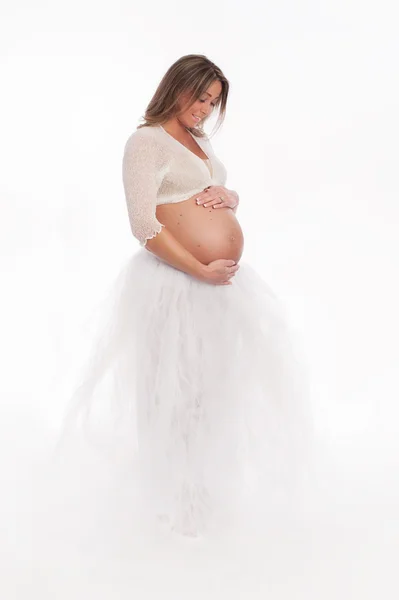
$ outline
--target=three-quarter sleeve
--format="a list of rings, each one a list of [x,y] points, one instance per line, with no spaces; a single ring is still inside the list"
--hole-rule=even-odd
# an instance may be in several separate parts
[[[153,238],[159,233],[164,225],[156,219],[156,200],[159,187],[160,153],[155,140],[151,136],[139,129],[129,137],[125,145],[122,164],[122,175],[129,220],[132,233],[135,238],[139,240],[141,246],[145,246],[147,240]]]

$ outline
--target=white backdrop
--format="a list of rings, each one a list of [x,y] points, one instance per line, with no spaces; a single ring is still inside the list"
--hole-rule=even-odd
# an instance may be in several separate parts
[[[156,598],[217,598],[326,599],[395,597],[399,587],[393,572],[399,545],[398,354],[398,128],[397,18],[395,2],[280,0],[263,7],[256,2],[148,3],[75,1],[56,3],[1,0],[0,190],[1,298],[1,380],[0,463],[2,471],[0,565],[0,582],[6,598]],[[129,229],[121,179],[123,143],[135,128],[166,69],[181,55],[203,53],[221,67],[232,86],[224,125],[211,142],[228,171],[227,186],[241,194],[237,215],[245,232],[244,259],[256,267],[284,301],[303,336],[312,376],[312,397],[317,427],[326,454],[320,464],[318,496],[309,498],[309,515],[303,523],[277,523],[261,535],[257,529],[238,538],[197,542],[141,537],[130,526],[129,506],[112,496],[100,519],[73,498],[68,521],[58,522],[56,509],[44,527],[52,502],[35,492],[48,439],[56,429],[74,374],[88,346],[90,316],[126,257],[139,248]],[[88,529],[81,535],[82,516],[88,519]]]

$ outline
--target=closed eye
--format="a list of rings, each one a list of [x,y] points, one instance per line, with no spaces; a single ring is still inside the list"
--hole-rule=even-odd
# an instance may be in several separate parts
[[[211,102],[211,106],[215,107],[217,105],[212,103]],[[200,98],[200,102],[203,103],[207,100],[201,100]]]

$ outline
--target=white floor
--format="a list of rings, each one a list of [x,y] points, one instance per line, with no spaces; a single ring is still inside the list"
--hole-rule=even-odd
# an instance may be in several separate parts
[[[370,436],[335,440],[334,445],[324,444],[324,455],[318,460],[317,488],[309,489],[303,514],[276,514],[270,523],[266,515],[243,528],[211,534],[207,539],[188,539],[168,533],[157,527],[150,531],[134,520],[127,493],[114,485],[111,472],[94,473],[88,462],[61,481],[56,471],[47,486],[43,484],[43,461],[49,440],[35,438],[34,422],[20,426],[21,440],[13,436],[16,424],[3,419],[1,430],[3,444],[1,462],[3,480],[1,502],[1,597],[9,599],[108,600],[135,598],[193,599],[208,598],[319,600],[396,598],[399,591],[396,574],[399,545],[399,477],[394,458],[397,453],[386,435],[385,441]],[[22,450],[21,439],[31,443]],[[98,488],[91,489],[87,477]]]

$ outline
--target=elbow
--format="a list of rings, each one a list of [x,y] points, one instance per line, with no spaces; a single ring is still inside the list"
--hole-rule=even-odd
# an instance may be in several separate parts
[[[148,250],[147,243],[150,240],[154,238],[161,232],[165,225],[156,220],[156,221],[146,225],[142,223],[131,223],[131,229],[133,236],[140,242],[140,246]]]
[[[158,237],[159,234],[165,226],[164,225],[160,223],[159,229],[155,230],[144,238],[141,243],[141,246],[146,249],[146,250],[151,251],[151,240]],[[147,243],[150,241],[150,244]]]

